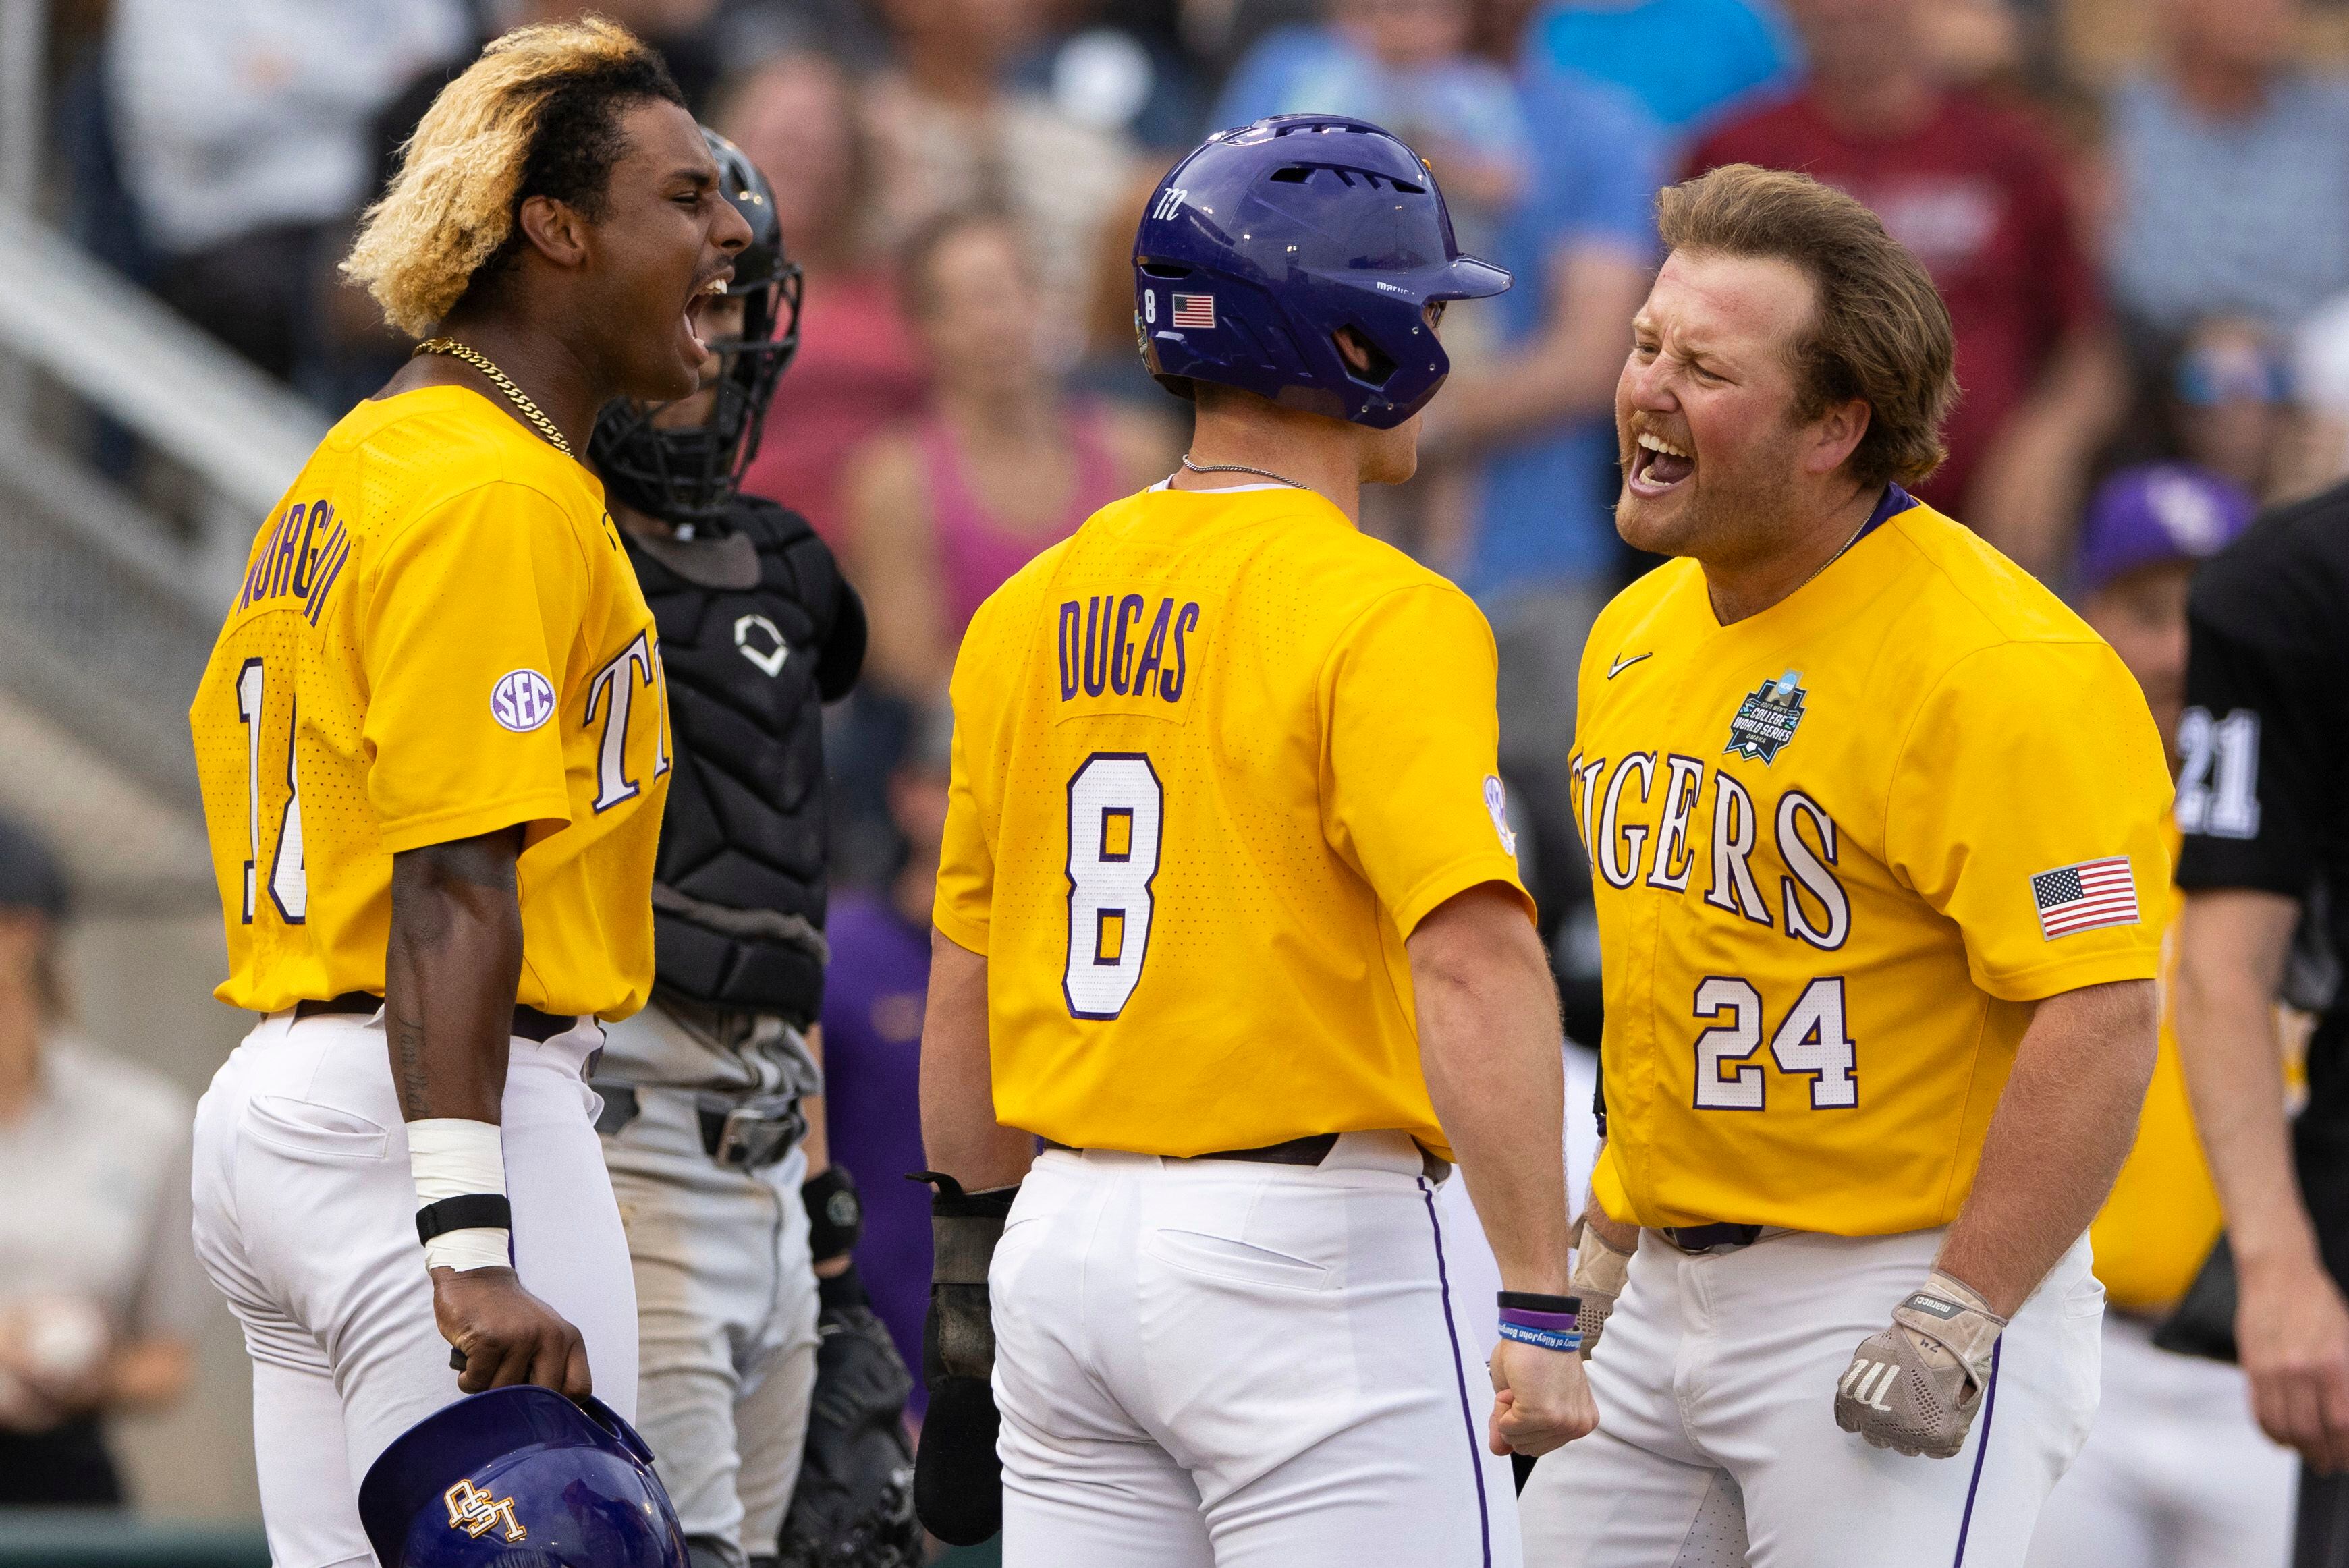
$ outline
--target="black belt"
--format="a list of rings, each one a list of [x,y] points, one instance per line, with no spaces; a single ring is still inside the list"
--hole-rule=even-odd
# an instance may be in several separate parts
[[[797,1095],[786,1093],[758,1095],[679,1088],[672,1092],[693,1094],[701,1144],[706,1154],[720,1166],[752,1171],[777,1163],[805,1140],[810,1125]],[[605,1102],[595,1128],[602,1136],[616,1137],[641,1114],[640,1086],[624,1080],[590,1078],[590,1086]]]
[[[541,1043],[578,1027],[578,1016],[550,1014],[526,1006],[517,1005],[514,1008],[511,1035]],[[383,997],[371,993],[355,990],[327,999],[305,999],[295,1003],[295,1019],[329,1015],[372,1015],[383,1006]]]
[[[1247,1149],[1206,1152],[1188,1157],[1169,1157],[1191,1161],[1211,1160],[1311,1167],[1320,1165],[1335,1149],[1340,1136],[1335,1132],[1299,1137],[1274,1144]],[[1449,1165],[1422,1149],[1423,1169],[1431,1180],[1441,1181],[1449,1173]],[[1079,1152],[1067,1145],[1047,1138],[1040,1140],[1050,1148]]]
[[[1764,1227],[1761,1225],[1727,1222],[1715,1222],[1703,1225],[1660,1228],[1660,1233],[1669,1243],[1684,1252],[1692,1253],[1737,1250],[1754,1243],[1760,1239]]]

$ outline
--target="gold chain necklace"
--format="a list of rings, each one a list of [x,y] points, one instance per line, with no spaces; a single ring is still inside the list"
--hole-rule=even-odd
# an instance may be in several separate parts
[[[446,355],[457,358],[481,372],[552,446],[566,457],[573,456],[572,448],[560,429],[516,384],[485,356],[451,337],[439,336],[419,343],[410,356],[428,354]]]

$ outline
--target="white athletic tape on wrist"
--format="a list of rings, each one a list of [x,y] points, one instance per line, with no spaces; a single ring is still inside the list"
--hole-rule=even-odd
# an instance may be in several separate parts
[[[420,1206],[469,1193],[506,1193],[501,1128],[495,1124],[457,1118],[434,1118],[408,1122],[411,1173]],[[508,1231],[502,1228],[473,1227],[442,1233],[423,1243],[427,1265],[461,1270],[511,1266]]]

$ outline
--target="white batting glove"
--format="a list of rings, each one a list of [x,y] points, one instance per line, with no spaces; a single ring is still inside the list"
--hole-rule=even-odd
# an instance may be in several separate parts
[[[1990,1311],[1986,1303],[1967,1285],[1936,1270],[1922,1289],[1894,1308],[1892,1326],[1862,1342],[1841,1380],[1834,1405],[1837,1425],[1880,1448],[1891,1448],[1906,1455],[1949,1459],[1960,1452],[1990,1381],[1995,1345],[2008,1320]]]
[[[1568,1291],[1581,1302],[1577,1326],[1582,1336],[1581,1356],[1588,1360],[1625,1285],[1631,1253],[1613,1248],[1586,1220],[1578,1222],[1575,1261]]]

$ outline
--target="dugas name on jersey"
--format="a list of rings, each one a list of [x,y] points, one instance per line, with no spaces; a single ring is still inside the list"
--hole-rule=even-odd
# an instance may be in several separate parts
[[[1192,652],[1191,639],[1201,623],[1200,603],[1160,596],[1154,605],[1141,593],[1112,593],[1062,602],[1057,606],[1060,693],[1062,702],[1075,701],[1079,696],[1154,696],[1169,705],[1180,701],[1188,682]]]
[[[1838,830],[1826,809],[1804,790],[1793,787],[1758,801],[1753,789],[1724,767],[1682,754],[1643,750],[1613,758],[1576,756],[1569,764],[1577,786],[1584,836],[1594,869],[1615,890],[1648,889],[1699,898],[1711,908],[1785,934],[1823,952],[1841,949],[1850,934],[1850,900],[1836,875]],[[1754,864],[1766,836],[1772,851],[1761,872]],[[1771,682],[1747,704],[1764,701],[1783,682]],[[1792,686],[1795,717],[1799,717],[1801,690]]]

